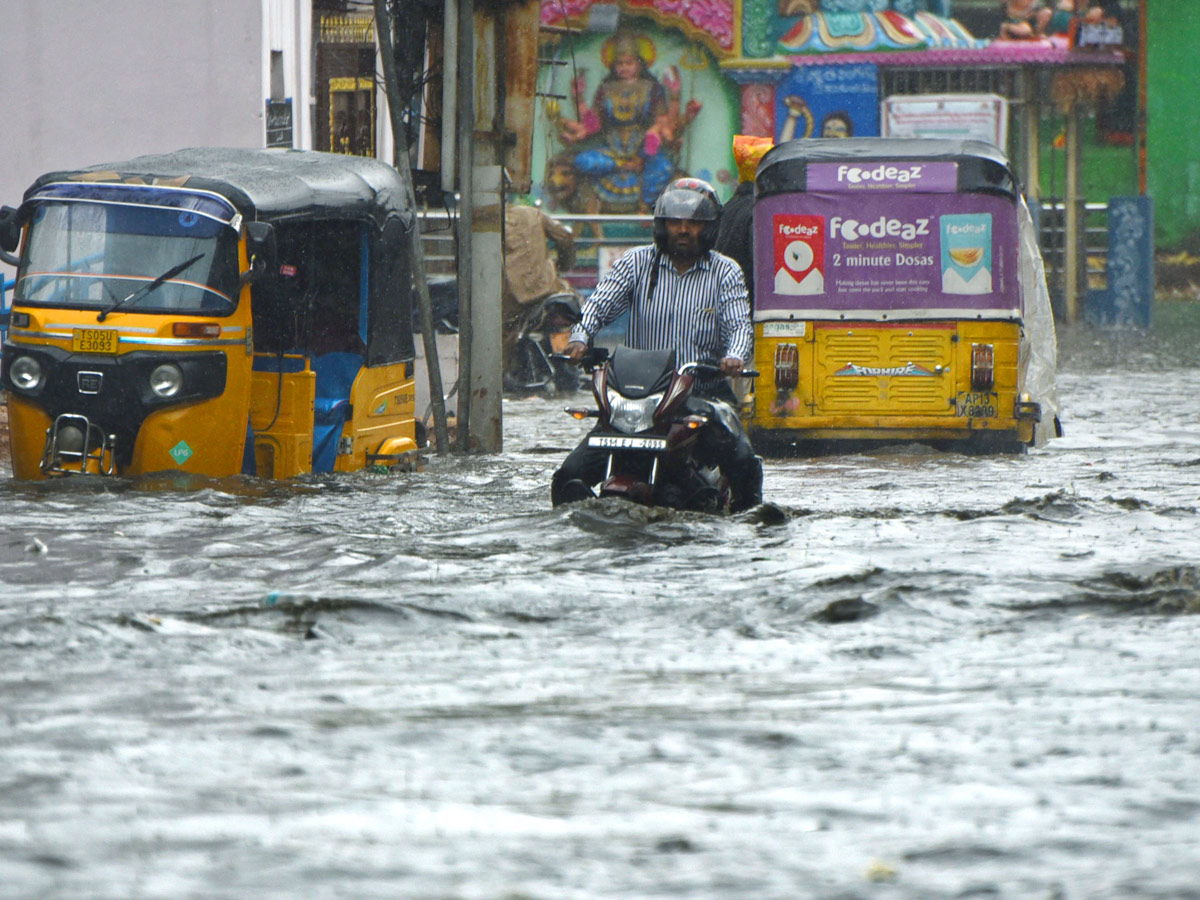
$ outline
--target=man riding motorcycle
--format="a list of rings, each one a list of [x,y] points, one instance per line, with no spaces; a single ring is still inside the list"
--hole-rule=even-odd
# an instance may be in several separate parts
[[[751,357],[753,334],[744,276],[735,261],[714,250],[722,206],[710,184],[698,178],[681,178],[666,186],[655,203],[653,228],[654,243],[630,249],[615,262],[583,306],[582,319],[572,333],[566,352],[572,361],[581,362],[591,340],[602,328],[628,309],[630,314],[624,343],[638,350],[674,350],[680,363],[716,360],[723,376],[737,376]],[[747,509],[762,502],[762,466],[740,426],[734,431],[714,424],[702,438],[702,452],[713,459],[731,484],[731,511]],[[551,494],[555,506],[593,496],[591,487],[603,477],[607,453],[587,446],[586,437],[553,475]],[[736,406],[736,400],[725,378],[698,378],[693,393]]]

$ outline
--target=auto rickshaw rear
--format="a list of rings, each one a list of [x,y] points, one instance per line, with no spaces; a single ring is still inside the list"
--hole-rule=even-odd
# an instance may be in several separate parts
[[[849,139],[790,141],[771,149],[760,163],[756,177],[754,221],[756,368],[763,373],[749,416],[748,432],[759,451],[777,454],[820,448],[910,440],[974,450],[1021,451],[1053,434],[1057,424],[1054,324],[1032,223],[1008,164],[997,149],[980,141]]]

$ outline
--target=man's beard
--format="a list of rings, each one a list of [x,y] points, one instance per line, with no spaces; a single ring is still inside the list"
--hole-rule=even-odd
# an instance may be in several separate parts
[[[686,261],[694,261],[700,257],[700,248],[699,241],[688,236],[677,236],[668,239],[668,249],[671,256]]]

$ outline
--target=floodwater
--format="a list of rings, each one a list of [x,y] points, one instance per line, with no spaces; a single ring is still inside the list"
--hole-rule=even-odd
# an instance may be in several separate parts
[[[0,895],[7,899],[386,898],[517,900],[733,898],[1111,900],[1200,898],[1200,364],[1200,303],[1160,304],[1153,333],[1098,333],[1079,326],[1060,334],[1060,391],[1066,437],[1023,457],[970,457],[906,447],[885,452],[767,462],[765,492],[773,506],[726,520],[593,503],[554,511],[547,502],[548,475],[584,429],[550,399],[505,402],[505,453],[492,458],[431,458],[422,474],[323,478],[282,485],[253,482],[0,485]]]

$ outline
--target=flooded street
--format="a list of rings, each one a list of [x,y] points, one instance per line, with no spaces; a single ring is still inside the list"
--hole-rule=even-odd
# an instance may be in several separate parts
[[[585,429],[551,399],[505,401],[505,453],[489,458],[431,458],[422,474],[323,477],[284,485],[248,480],[188,484],[168,477],[105,485],[0,483],[0,895],[7,899],[380,898],[531,900],[673,898],[1126,900],[1200,897],[1200,662],[1200,304],[1160,303],[1153,334],[1108,334],[1077,326],[1059,334],[1059,389],[1066,437],[1021,457],[971,457],[908,446],[878,453],[768,461],[764,494],[773,506],[725,519],[593,503],[551,510],[548,477]]]

